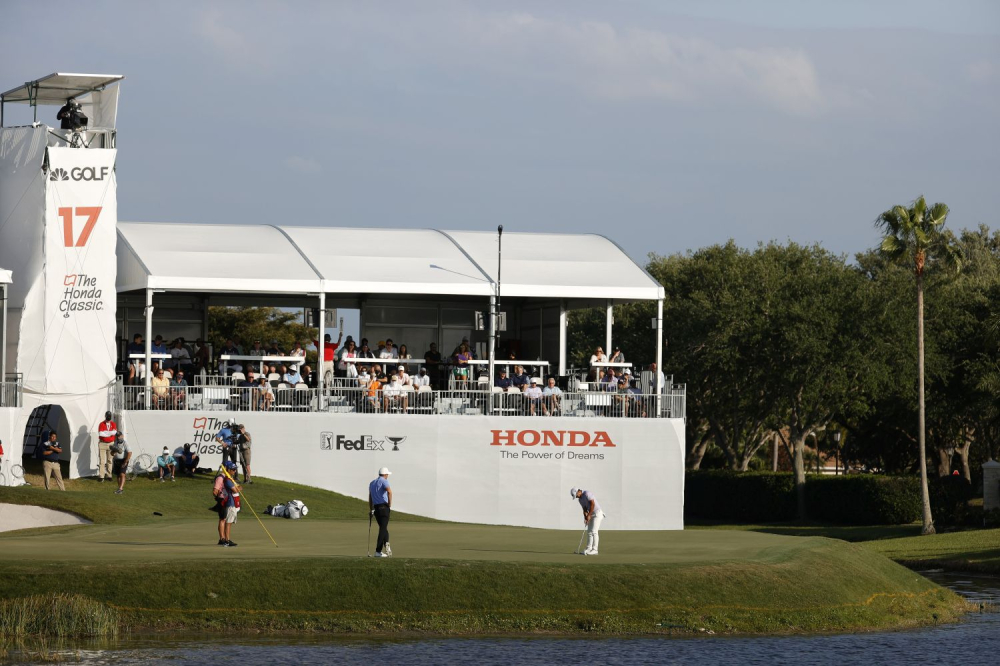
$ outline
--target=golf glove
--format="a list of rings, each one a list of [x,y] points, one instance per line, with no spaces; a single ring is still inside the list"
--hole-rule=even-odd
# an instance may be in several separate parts
[[[370,512],[370,517],[373,517],[374,515],[374,509],[371,509]]]

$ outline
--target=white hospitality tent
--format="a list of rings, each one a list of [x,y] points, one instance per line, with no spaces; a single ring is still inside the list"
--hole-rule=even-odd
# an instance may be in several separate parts
[[[428,330],[459,326],[468,331],[473,318],[471,309],[458,310],[458,303],[482,309],[487,329],[495,319],[489,315],[498,301],[513,307],[523,316],[525,307],[538,310],[536,322],[518,316],[518,330],[538,333],[538,347],[529,342],[541,358],[546,310],[557,313],[558,347],[558,374],[566,374],[567,311],[598,306],[607,307],[607,347],[611,347],[612,305],[637,301],[657,301],[656,361],[661,368],[663,288],[616,244],[603,236],[588,234],[503,233],[406,229],[119,222],[117,251],[119,307],[127,306],[120,332],[124,338],[128,327],[128,296],[133,297],[133,312],[142,309],[148,361],[155,293],[194,299],[186,305],[173,302],[168,308],[179,309],[213,305],[269,305],[318,308],[323,322],[327,307],[360,307],[364,326],[378,332],[395,330],[388,311],[420,322],[433,309],[435,319],[426,321]],[[494,349],[488,344],[491,363]]]

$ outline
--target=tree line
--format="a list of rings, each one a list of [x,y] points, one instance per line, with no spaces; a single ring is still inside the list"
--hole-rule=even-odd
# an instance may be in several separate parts
[[[804,486],[807,443],[836,449],[837,456],[855,469],[897,474],[919,472],[925,451],[939,477],[957,471],[972,482],[981,461],[1000,455],[1000,233],[983,226],[954,233],[944,228],[947,206],[928,206],[921,197],[908,206],[897,206],[881,214],[875,223],[885,236],[880,246],[847,258],[815,246],[770,242],[748,250],[730,242],[670,256],[650,255],[646,269],[665,289],[663,370],[687,386],[687,464],[689,468],[770,469],[772,442],[785,450]],[[615,306],[614,340],[638,363],[648,364],[656,353],[650,326],[656,304],[640,303]],[[592,349],[603,342],[603,310],[573,312],[569,323],[573,361],[584,365]],[[921,376],[925,376],[926,418],[922,415]]]

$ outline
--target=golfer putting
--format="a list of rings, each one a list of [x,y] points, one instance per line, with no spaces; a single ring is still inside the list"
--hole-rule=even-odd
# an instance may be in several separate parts
[[[582,554],[594,556],[598,555],[599,537],[599,529],[605,515],[596,499],[593,492],[573,487],[571,491],[571,497],[579,502],[582,508],[587,537],[587,547]]]
[[[369,500],[370,520],[373,515],[379,527],[378,538],[374,557],[391,557],[392,553],[389,543],[388,525],[392,500],[392,491],[387,478],[391,473],[387,467],[381,467],[378,472],[378,476],[369,485]]]

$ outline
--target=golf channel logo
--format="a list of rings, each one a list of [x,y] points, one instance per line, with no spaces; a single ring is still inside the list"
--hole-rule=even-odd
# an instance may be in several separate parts
[[[107,176],[109,171],[109,167],[106,166],[102,167],[73,167],[68,171],[60,167],[53,169],[49,175],[49,181],[58,182],[71,180],[76,181],[103,181]]]
[[[190,442],[185,442],[191,446],[192,452],[200,455],[222,454],[222,448],[215,440],[215,436],[222,428],[224,422],[219,419],[211,417],[198,417],[193,419],[193,434]]]
[[[320,436],[320,450],[369,451],[399,451],[399,444],[406,440],[406,436],[392,436],[386,435],[382,440],[370,435],[360,435],[355,439],[331,432],[323,431]]]

